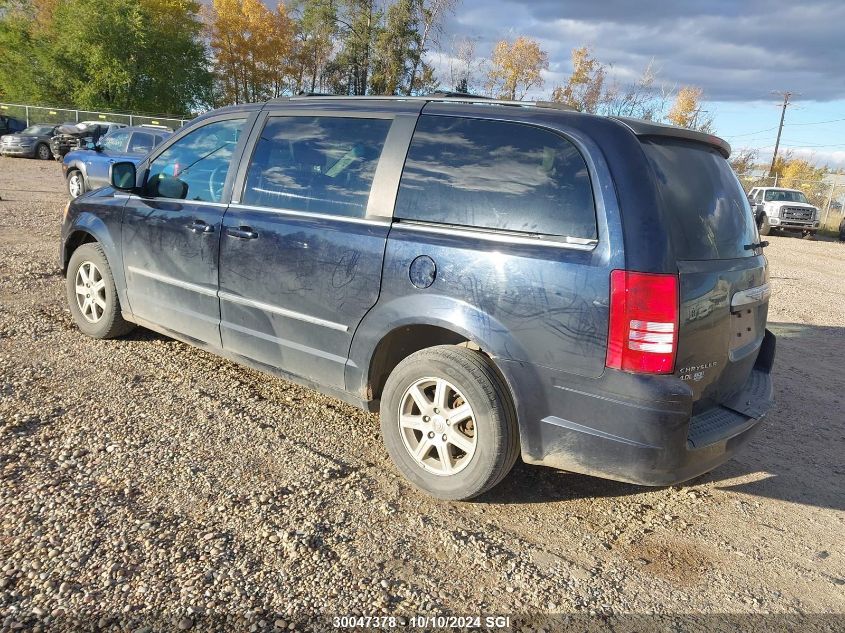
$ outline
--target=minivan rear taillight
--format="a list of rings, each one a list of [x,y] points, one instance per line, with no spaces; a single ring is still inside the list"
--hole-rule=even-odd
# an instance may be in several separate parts
[[[655,274],[616,270],[610,273],[610,321],[606,363],[606,367],[633,372],[667,374],[673,373],[677,348],[679,315],[678,296],[678,276],[670,274]]]

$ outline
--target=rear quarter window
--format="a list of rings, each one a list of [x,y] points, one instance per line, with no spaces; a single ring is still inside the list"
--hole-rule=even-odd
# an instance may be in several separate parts
[[[597,234],[594,198],[587,166],[578,149],[568,140],[552,131],[525,124],[445,116],[423,115],[419,120],[409,150],[402,177],[394,215],[401,219],[531,234],[596,239]]]
[[[700,143],[662,138],[643,141],[644,150],[655,175],[676,258],[682,260],[728,259],[754,256],[754,251],[744,247],[758,241],[757,229],[746,195],[728,162],[718,151]]]

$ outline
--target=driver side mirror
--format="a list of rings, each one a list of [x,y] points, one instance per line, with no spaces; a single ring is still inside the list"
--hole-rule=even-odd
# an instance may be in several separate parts
[[[111,185],[116,189],[121,191],[132,192],[136,191],[136,181],[137,177],[135,164],[126,160],[125,162],[115,162],[110,165],[109,178]]]
[[[151,179],[147,184],[145,190],[145,195],[152,197],[160,197],[174,199],[186,199],[189,187],[187,183],[176,177],[166,175],[162,173]]]

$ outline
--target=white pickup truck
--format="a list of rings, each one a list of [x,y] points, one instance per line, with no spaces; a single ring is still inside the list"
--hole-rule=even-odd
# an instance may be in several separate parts
[[[806,236],[815,235],[820,225],[819,210],[809,202],[803,192],[798,190],[772,187],[755,187],[748,193],[748,198],[755,215],[760,235],[768,235],[775,229],[799,232]]]

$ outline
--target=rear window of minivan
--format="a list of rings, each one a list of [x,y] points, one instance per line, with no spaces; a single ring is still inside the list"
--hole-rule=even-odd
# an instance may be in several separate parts
[[[672,139],[659,138],[643,140],[644,150],[655,174],[672,240],[676,259],[683,260],[727,259],[754,256],[754,251],[745,247],[758,241],[757,228],[745,193],[726,159],[715,149],[701,143]]]

